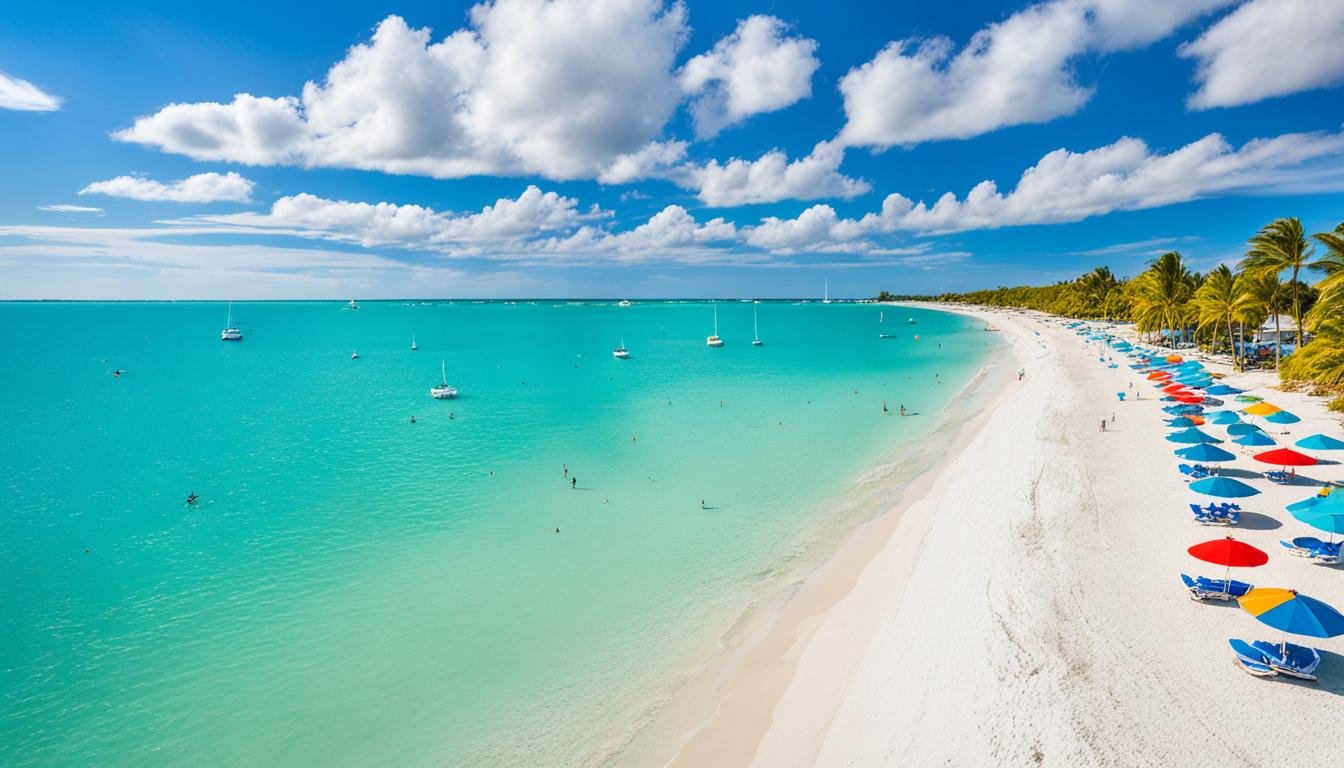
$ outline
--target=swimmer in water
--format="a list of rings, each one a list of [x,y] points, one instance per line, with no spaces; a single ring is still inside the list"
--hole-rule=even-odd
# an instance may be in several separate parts
[[[194,506],[200,498],[198,495],[193,492],[191,492],[186,500],[186,504],[190,506]]]

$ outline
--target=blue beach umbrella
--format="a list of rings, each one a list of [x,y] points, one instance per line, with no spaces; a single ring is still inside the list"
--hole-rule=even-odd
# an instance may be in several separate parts
[[[1220,425],[1226,425],[1240,423],[1240,418],[1235,412],[1227,410],[1220,410],[1222,411],[1211,412],[1205,415],[1210,423]]]
[[[1212,462],[1223,462],[1237,459],[1235,454],[1208,443],[1200,443],[1187,448],[1178,449],[1174,451],[1175,455],[1188,460],[1207,463]]]
[[[1298,510],[1312,509],[1325,510],[1334,513],[1344,514],[1344,492],[1333,492],[1323,496],[1315,496],[1287,505],[1286,509],[1292,512]]]
[[[1190,427],[1194,426],[1194,422],[1190,419],[1184,416],[1180,416],[1167,422],[1168,426],[1174,428]]]
[[[1344,449],[1344,441],[1339,440],[1322,434],[1316,434],[1298,440],[1295,444],[1298,447],[1310,450],[1337,450]]]
[[[1238,600],[1241,607],[1264,624],[1287,633],[1320,638],[1333,637],[1344,633],[1344,616],[1327,604],[1313,598],[1299,594],[1294,590],[1271,588],[1257,588]]]
[[[1262,446],[1274,445],[1275,441],[1269,436],[1262,431],[1257,429],[1241,436],[1232,441],[1239,445],[1255,447]]]
[[[1260,491],[1238,480],[1221,476],[1206,478],[1192,482],[1187,487],[1198,493],[1221,498],[1240,498],[1258,495]]]
[[[1245,390],[1239,389],[1226,384],[1218,384],[1206,389],[1207,393],[1211,395],[1234,395],[1243,393]]]
[[[1222,441],[1196,428],[1192,427],[1165,436],[1168,441],[1180,443],[1221,443]]]
[[[1264,432],[1259,426],[1243,422],[1238,421],[1227,425],[1227,431],[1229,435],[1238,436],[1244,435],[1256,432]]]
[[[1264,417],[1267,422],[1278,424],[1290,424],[1299,422],[1301,419],[1290,412],[1281,410]]]
[[[1344,505],[1337,505],[1333,507],[1329,505],[1318,505],[1318,506],[1292,510],[1290,512],[1294,518],[1314,528],[1333,534],[1344,534],[1344,509]]]

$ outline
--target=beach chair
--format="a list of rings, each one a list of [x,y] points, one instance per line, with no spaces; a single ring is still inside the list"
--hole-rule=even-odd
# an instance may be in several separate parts
[[[1212,526],[1234,526],[1240,524],[1240,512],[1234,510],[1213,512],[1203,511],[1196,514],[1196,521],[1203,525]]]
[[[1124,402],[1127,393],[1123,391],[1115,392],[1119,401]]]
[[[1281,545],[1288,549],[1290,554],[1312,560],[1320,564],[1331,565],[1338,565],[1341,561],[1341,543],[1327,543],[1315,537],[1306,536],[1293,538],[1291,542],[1281,540]]]
[[[1234,656],[1234,663],[1248,673],[1258,677],[1271,677],[1277,675],[1276,671],[1264,661],[1262,654],[1254,647],[1240,639],[1229,639],[1229,644]]]
[[[1181,579],[1189,592],[1192,599],[1201,601],[1213,599],[1220,600],[1232,600],[1242,597],[1253,589],[1253,585],[1235,580],[1223,579],[1211,579],[1201,576],[1193,578],[1185,574],[1180,574]]]
[[[1316,672],[1321,662],[1320,653],[1316,649],[1291,643],[1274,643],[1266,641],[1247,642],[1239,639],[1230,639],[1229,644],[1233,651],[1235,661],[1246,671],[1253,675],[1265,677],[1281,674],[1295,678],[1315,682],[1319,681]]]

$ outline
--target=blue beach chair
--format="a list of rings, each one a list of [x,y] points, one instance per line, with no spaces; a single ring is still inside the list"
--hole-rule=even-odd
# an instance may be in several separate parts
[[[1241,597],[1250,592],[1254,587],[1250,584],[1234,580],[1224,579],[1211,579],[1201,576],[1193,578],[1185,574],[1180,574],[1181,579],[1193,599],[1202,601],[1211,599],[1224,600],[1233,600]]]
[[[1341,543],[1327,543],[1315,537],[1306,536],[1294,538],[1290,541],[1281,541],[1281,545],[1288,549],[1290,554],[1312,560],[1320,564],[1331,565],[1338,565],[1341,561]]]
[[[1279,674],[1314,682],[1318,680],[1316,672],[1321,662],[1320,652],[1313,648],[1290,643],[1273,643],[1266,641],[1247,642],[1239,639],[1228,639],[1234,655],[1234,661],[1246,671],[1254,676],[1267,677]]]

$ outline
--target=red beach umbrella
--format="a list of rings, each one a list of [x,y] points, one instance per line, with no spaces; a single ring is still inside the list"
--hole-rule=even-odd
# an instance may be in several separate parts
[[[1198,404],[1203,402],[1204,397],[1197,395],[1178,395],[1174,398],[1179,402],[1186,404]]]
[[[1185,385],[1177,384],[1170,384],[1161,388],[1162,392],[1175,395],[1177,394],[1186,393],[1189,391]]]
[[[1283,466],[1309,466],[1319,463],[1314,458],[1288,448],[1278,448],[1254,455],[1255,459],[1264,463]]]
[[[1171,378],[1172,373],[1164,371],[1155,371],[1147,374],[1147,379],[1154,381],[1163,380]]]
[[[1216,539],[1189,547],[1187,551],[1193,556],[1206,562],[1229,567],[1255,567],[1268,563],[1268,555],[1264,551],[1229,536],[1223,539]]]

